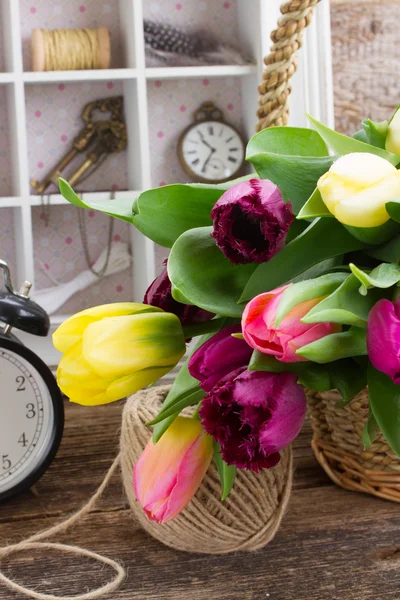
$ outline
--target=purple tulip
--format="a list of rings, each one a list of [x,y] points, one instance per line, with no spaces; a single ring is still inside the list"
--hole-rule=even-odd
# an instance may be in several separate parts
[[[256,471],[276,465],[280,459],[279,452],[293,441],[300,431],[306,414],[306,397],[303,389],[297,382],[296,376],[290,372],[274,373],[247,370],[243,367],[229,374],[212,389],[204,399],[199,412],[204,429],[220,443],[222,456],[227,464]]]
[[[233,264],[262,263],[267,261],[278,252],[285,242],[287,232],[294,218],[290,201],[285,203],[278,187],[269,180],[252,179],[233,186],[226,191],[215,204],[211,213],[214,226],[212,235],[215,239],[218,247]]]
[[[368,354],[371,362],[375,368],[389,376],[395,384],[400,384],[400,297],[393,303],[386,299],[379,300],[369,313],[367,332],[367,344]]]
[[[164,267],[159,275],[152,283],[146,291],[143,302],[146,304],[157,307],[167,312],[175,314],[180,320],[182,325],[195,324],[208,321],[214,317],[214,314],[193,305],[189,305],[177,302],[172,296],[171,290],[172,288],[171,282],[168,276],[167,267],[167,260],[164,260]]]
[[[206,342],[198,349],[194,353],[190,359],[188,366],[189,371],[192,376],[200,381],[200,385],[202,389],[208,392],[226,375],[240,367],[247,366],[250,360],[253,350],[244,340],[232,337],[232,333],[241,333],[241,328],[239,324],[227,327],[223,329]]]

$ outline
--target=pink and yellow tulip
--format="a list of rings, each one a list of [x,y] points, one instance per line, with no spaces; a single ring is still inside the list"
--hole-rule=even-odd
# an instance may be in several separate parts
[[[213,439],[205,433],[200,421],[179,416],[155,445],[151,439],[134,467],[133,484],[136,497],[143,508],[149,520],[164,523],[172,519],[185,508],[197,490],[209,466],[213,452]]]
[[[298,349],[330,334],[340,331],[340,327],[332,323],[322,323],[310,324],[302,323],[301,319],[325,297],[323,296],[317,297],[299,303],[287,313],[277,327],[275,320],[277,311],[283,292],[289,286],[284,286],[259,295],[249,302],[244,311],[242,321],[242,332],[247,343],[253,348],[265,354],[275,356],[280,362],[297,362],[307,360],[296,353]]]

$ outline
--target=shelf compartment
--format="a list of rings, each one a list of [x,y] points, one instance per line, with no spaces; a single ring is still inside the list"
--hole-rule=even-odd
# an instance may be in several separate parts
[[[45,213],[41,207],[32,207],[32,220],[34,236],[35,284],[37,290],[53,286],[52,277],[63,283],[71,280],[80,273],[88,269],[84,253],[84,249],[77,221],[77,210],[83,210],[70,206],[50,206],[50,210]],[[94,306],[112,302],[132,301],[133,295],[132,266],[124,271],[102,279],[85,290],[77,293],[65,303],[58,313],[69,314]],[[86,234],[89,248],[90,257],[94,263],[106,247],[109,233],[110,217],[94,211],[85,211]],[[130,245],[132,226],[122,221],[113,219],[113,241],[121,241],[126,242]]]
[[[74,138],[83,127],[81,116],[82,109],[88,102],[102,98],[123,95],[124,89],[122,82],[117,81],[95,82],[69,82],[58,84],[51,83],[40,85],[30,85],[26,87],[25,94],[26,100],[29,176],[41,181],[47,173],[70,148]],[[93,172],[86,180],[75,186],[76,190],[81,191],[89,190],[94,191],[128,189],[128,173],[127,150],[108,156],[98,169]],[[75,167],[83,162],[86,152],[78,155],[68,167],[66,172],[71,173]],[[47,191],[54,194],[57,190],[56,186],[52,185]]]
[[[221,43],[233,47],[242,54],[244,60],[254,57],[254,54],[242,38],[242,22],[240,10],[240,6],[243,0],[218,1],[212,0],[186,0],[180,3],[173,0],[165,0],[157,2],[143,2],[144,19],[174,27],[188,35],[198,32],[206,42],[208,37]],[[239,74],[238,67],[227,67],[233,70],[227,74],[222,71],[218,74],[218,68],[223,70],[224,65],[215,66],[181,67],[187,69],[187,74],[181,76],[196,76],[191,74],[191,69],[217,69],[216,76]],[[165,69],[171,71],[170,77],[178,77],[181,75],[175,75],[173,65],[166,64]],[[154,70],[164,69],[164,65],[160,62]],[[183,62],[184,56],[179,53],[179,61]],[[188,56],[188,65],[193,64],[193,60]],[[148,58],[147,63],[150,67],[149,61],[154,60]],[[241,51],[244,46],[246,48],[245,52]],[[150,66],[155,67],[152,61]],[[151,67],[147,71],[152,71]],[[160,76],[155,73],[155,77]]]
[[[242,115],[241,86],[236,78],[201,78],[188,81],[182,80],[178,82],[157,80],[146,83],[149,105],[149,130],[152,176],[152,185],[156,187],[172,183],[186,183],[189,179],[179,162],[177,148],[179,138],[183,130],[193,122],[193,113],[204,102],[209,100],[222,110],[225,121],[236,127],[239,131],[243,131]]]
[[[49,30],[56,29],[66,29],[106,27],[110,31],[111,45],[111,68],[135,67],[134,38],[132,34],[133,26],[133,2],[109,0],[70,0],[66,2],[62,0],[54,0],[50,3],[46,0],[37,0],[33,3],[29,0],[20,0],[20,22],[22,42],[23,65],[24,71],[32,71],[30,50],[31,36],[33,28],[41,28]]]

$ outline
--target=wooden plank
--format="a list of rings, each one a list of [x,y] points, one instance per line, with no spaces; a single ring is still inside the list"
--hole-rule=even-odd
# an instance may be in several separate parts
[[[166,548],[136,527],[127,508],[118,477],[113,481],[95,512],[59,541],[68,541],[121,560],[129,572],[124,586],[108,600],[210,600],[257,600],[265,598],[272,600],[331,600],[338,598],[349,600],[390,599],[399,598],[400,579],[398,538],[395,523],[400,514],[400,506],[365,496],[346,492],[333,486],[317,464],[310,448],[310,426],[308,422],[295,444],[295,482],[293,495],[282,527],[275,539],[268,547],[256,553],[219,556],[190,555]],[[96,488],[117,451],[122,403],[103,407],[85,408],[69,404],[66,411],[67,419],[66,430],[60,453],[48,472],[37,486],[37,496],[27,493],[2,505],[0,509],[0,543],[19,540],[45,527],[82,504]],[[51,591],[71,595],[106,581],[111,573],[97,564],[72,557],[38,553],[13,557],[9,568],[17,579],[46,593]],[[0,586],[0,600],[9,600],[14,596]]]

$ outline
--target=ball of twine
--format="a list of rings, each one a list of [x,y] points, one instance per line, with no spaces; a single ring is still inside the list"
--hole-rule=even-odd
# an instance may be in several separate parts
[[[292,481],[292,454],[290,447],[281,452],[281,460],[275,468],[261,471],[257,474],[251,471],[238,470],[234,486],[228,498],[222,503],[220,481],[214,460],[195,496],[184,510],[170,522],[161,525],[148,521],[134,494],[132,483],[133,467],[150,438],[151,432],[145,424],[156,416],[170,388],[165,386],[139,392],[127,400],[123,414],[121,436],[121,468],[124,487],[132,512],[133,518],[140,523],[141,527],[158,540],[175,549],[192,552],[212,554],[220,554],[242,550],[257,550],[272,540],[278,529],[289,500]]]

